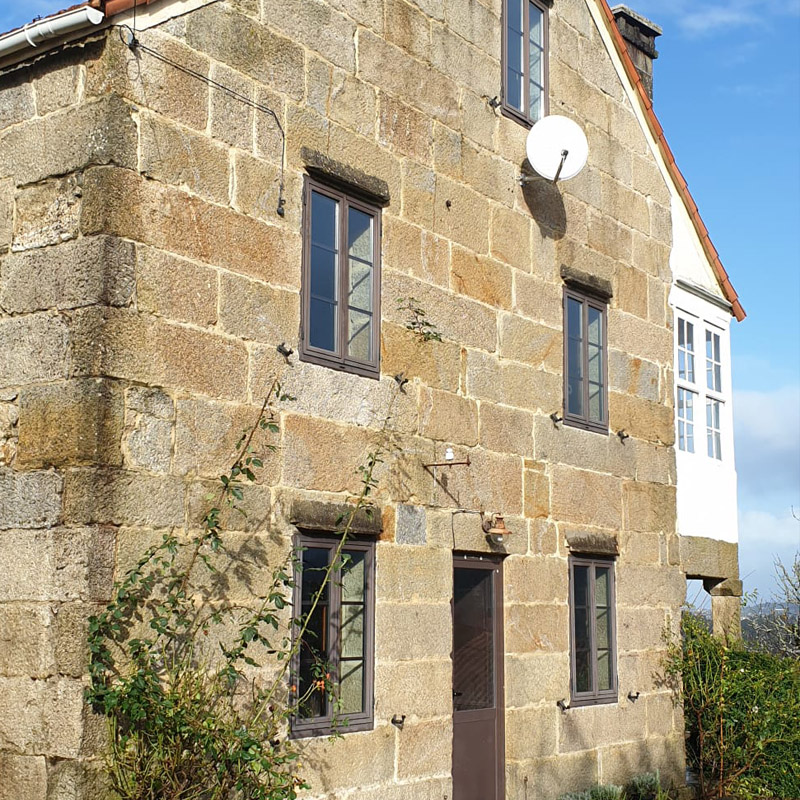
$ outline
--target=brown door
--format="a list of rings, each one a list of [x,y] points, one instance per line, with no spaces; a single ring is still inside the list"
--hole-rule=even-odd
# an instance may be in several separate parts
[[[503,674],[502,606],[502,583],[501,562],[482,557],[457,555],[454,559],[453,602],[453,800],[501,800],[504,796]]]

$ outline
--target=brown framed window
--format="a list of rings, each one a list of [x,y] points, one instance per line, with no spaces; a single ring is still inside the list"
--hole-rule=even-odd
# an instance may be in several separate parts
[[[570,557],[571,680],[571,705],[577,705],[617,702],[617,694],[614,560],[591,557]]]
[[[367,202],[307,177],[304,192],[302,300],[300,359],[376,378],[379,373],[380,283],[381,226],[380,210]]]
[[[608,427],[607,371],[607,304],[603,301],[582,293],[572,288],[564,288],[564,421],[569,424],[595,431],[607,433]]]
[[[374,585],[375,546],[373,541],[348,541],[339,553],[340,539],[303,534],[296,539],[294,606],[295,618],[295,654],[292,666],[292,699],[294,710],[291,726],[293,735],[299,737],[371,729],[373,725]]]
[[[535,123],[547,113],[548,73],[548,10],[546,5],[538,0],[503,0],[503,38],[502,42],[503,62],[503,110],[511,116],[526,124]]]

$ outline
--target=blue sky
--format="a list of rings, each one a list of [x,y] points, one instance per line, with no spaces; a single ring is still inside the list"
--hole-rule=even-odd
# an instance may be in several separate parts
[[[629,0],[630,7],[658,23],[665,32],[656,42],[661,55],[655,65],[655,107],[670,144],[748,316],[743,323],[733,323],[733,369],[740,521],[740,564],[746,587],[768,595],[773,587],[773,559],[778,556],[787,564],[800,548],[800,522],[792,517],[800,510],[800,0]],[[0,0],[0,31],[71,4],[69,2]]]

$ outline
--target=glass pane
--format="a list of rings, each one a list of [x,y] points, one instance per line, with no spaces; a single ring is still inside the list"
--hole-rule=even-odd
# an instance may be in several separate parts
[[[567,305],[567,332],[569,337],[582,340],[583,336],[582,331],[582,303],[572,298],[568,298]]]
[[[303,605],[310,603],[319,591],[325,576],[329,560],[329,550],[325,548],[317,548],[309,547],[302,551],[301,593]],[[327,582],[322,592],[321,600],[328,602],[328,586]]]
[[[312,297],[310,303],[309,338],[310,344],[315,347],[333,352],[336,352],[336,303],[316,299]]]
[[[694,355],[690,353],[687,355],[686,372],[686,380],[693,383],[695,379],[694,374]]]
[[[602,359],[602,349],[594,344],[588,344],[588,377],[591,382],[598,384],[602,383],[603,364]]]
[[[364,704],[363,699],[364,668],[362,659],[354,661],[345,661],[340,664],[341,677],[339,685],[339,709],[341,713],[357,713],[363,711]]]
[[[542,27],[543,12],[534,4],[529,2],[529,20],[531,49],[537,46],[541,47],[543,43],[542,38]]]
[[[493,574],[491,570],[463,568],[455,567],[454,575],[453,681],[454,710],[460,711],[495,707],[494,668],[494,607]]]
[[[608,690],[612,688],[612,664],[609,650],[598,652],[597,667],[598,665],[598,691]]]
[[[528,116],[533,120],[538,120],[542,115],[541,111],[542,103],[542,94],[541,90],[533,85],[530,85],[530,99]]]
[[[590,306],[588,309],[588,342],[593,345],[602,346],[602,313],[598,310]]]
[[[609,622],[609,609],[597,610],[596,617],[596,637],[598,650],[603,649],[607,649],[609,646],[610,627]]]
[[[364,658],[364,631],[365,609],[363,605],[357,604],[343,606],[341,610],[341,658]]]
[[[365,595],[366,553],[362,551],[345,550],[344,555],[348,557],[341,571],[341,594],[343,602],[363,602]]]
[[[576,607],[574,613],[574,618],[575,630],[574,643],[576,650],[591,649],[591,620],[589,614],[588,609],[584,607]]]
[[[591,422],[602,422],[604,418],[602,396],[602,388],[599,384],[589,383],[589,394],[588,417]]]
[[[348,355],[353,358],[365,361],[372,361],[372,315],[350,308],[349,317],[349,332]]]
[[[512,107],[523,112],[522,89],[522,80],[523,76],[518,72],[509,67],[506,72],[506,102]]]
[[[349,208],[348,219],[348,252],[350,256],[372,263],[373,259],[373,217],[355,208]]]
[[[583,393],[583,386],[582,382],[579,378],[569,377],[567,389],[568,389],[567,405],[568,413],[576,415],[583,416],[584,412]]]
[[[507,10],[508,14],[508,25],[509,31],[515,31],[521,35],[523,31],[523,4],[522,0],[508,0]]]
[[[589,650],[576,650],[576,691],[581,692],[591,691],[592,687],[591,682],[590,655]]]
[[[578,339],[570,338],[568,341],[568,374],[579,379],[583,377],[583,355],[582,342]]]
[[[322,678],[328,670],[328,600],[329,596],[328,583],[321,589],[325,577],[329,559],[329,551],[324,548],[308,548],[302,552],[302,571],[300,575],[302,608],[300,613],[304,616],[311,614],[299,648],[298,698],[300,702],[299,715],[306,718],[326,715],[326,701],[324,689],[316,688],[316,681]],[[311,613],[311,608],[314,599],[319,593],[319,601]]]
[[[372,267],[370,264],[351,259],[349,265],[350,269],[349,282],[349,306],[355,308],[365,311],[372,311]]]
[[[693,425],[687,423],[686,438],[686,448],[687,452],[694,453],[695,451],[694,445],[693,430]]]
[[[597,567],[595,574],[595,605],[599,608],[603,608],[609,606],[609,590],[610,572],[609,568],[603,568]]]
[[[714,368],[714,383],[713,388],[717,391],[721,391],[721,365],[717,364]]]
[[[683,347],[685,344],[685,320],[679,318],[678,325],[678,341],[679,347]]]
[[[694,325],[687,321],[686,324],[686,346],[689,351],[694,351]]]
[[[573,595],[574,599],[574,603],[576,607],[587,607],[589,603],[589,568],[585,566],[575,566],[573,570],[574,591]]]
[[[333,250],[337,250],[338,201],[312,190],[311,205],[311,237],[312,243],[322,245]]]

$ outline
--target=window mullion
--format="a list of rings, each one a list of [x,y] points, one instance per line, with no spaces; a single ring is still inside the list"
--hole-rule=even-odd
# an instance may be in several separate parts
[[[527,119],[530,115],[530,0],[522,0],[523,4],[523,46],[522,50],[523,54],[522,73],[523,93],[522,91],[523,107],[522,112]]]
[[[343,363],[347,358],[348,308],[348,294],[347,289],[349,282],[349,254],[347,245],[349,205],[344,196],[341,200],[341,216],[339,230],[340,239],[339,256],[340,260],[337,271],[339,282],[339,311],[340,315],[338,328],[339,340],[338,357]]]
[[[339,567],[331,570],[328,578],[329,584],[330,607],[329,620],[329,647],[328,660],[330,667],[330,679],[334,686],[338,686],[339,674],[340,633],[341,625],[341,571]],[[326,712],[329,717],[333,717],[333,708],[330,698],[326,696]],[[331,546],[331,565],[336,557],[337,548]]]
[[[598,690],[598,671],[597,664],[598,660],[597,649],[596,620],[596,588],[595,584],[596,570],[596,566],[592,564],[589,570],[590,582],[589,605],[589,613],[591,621],[591,650],[590,659],[592,679],[592,694],[596,697]]]
[[[582,345],[582,367],[584,379],[582,388],[583,392],[583,402],[584,418],[587,423],[591,423],[589,410],[590,394],[589,363],[589,305],[584,298],[582,302],[581,327]]]

